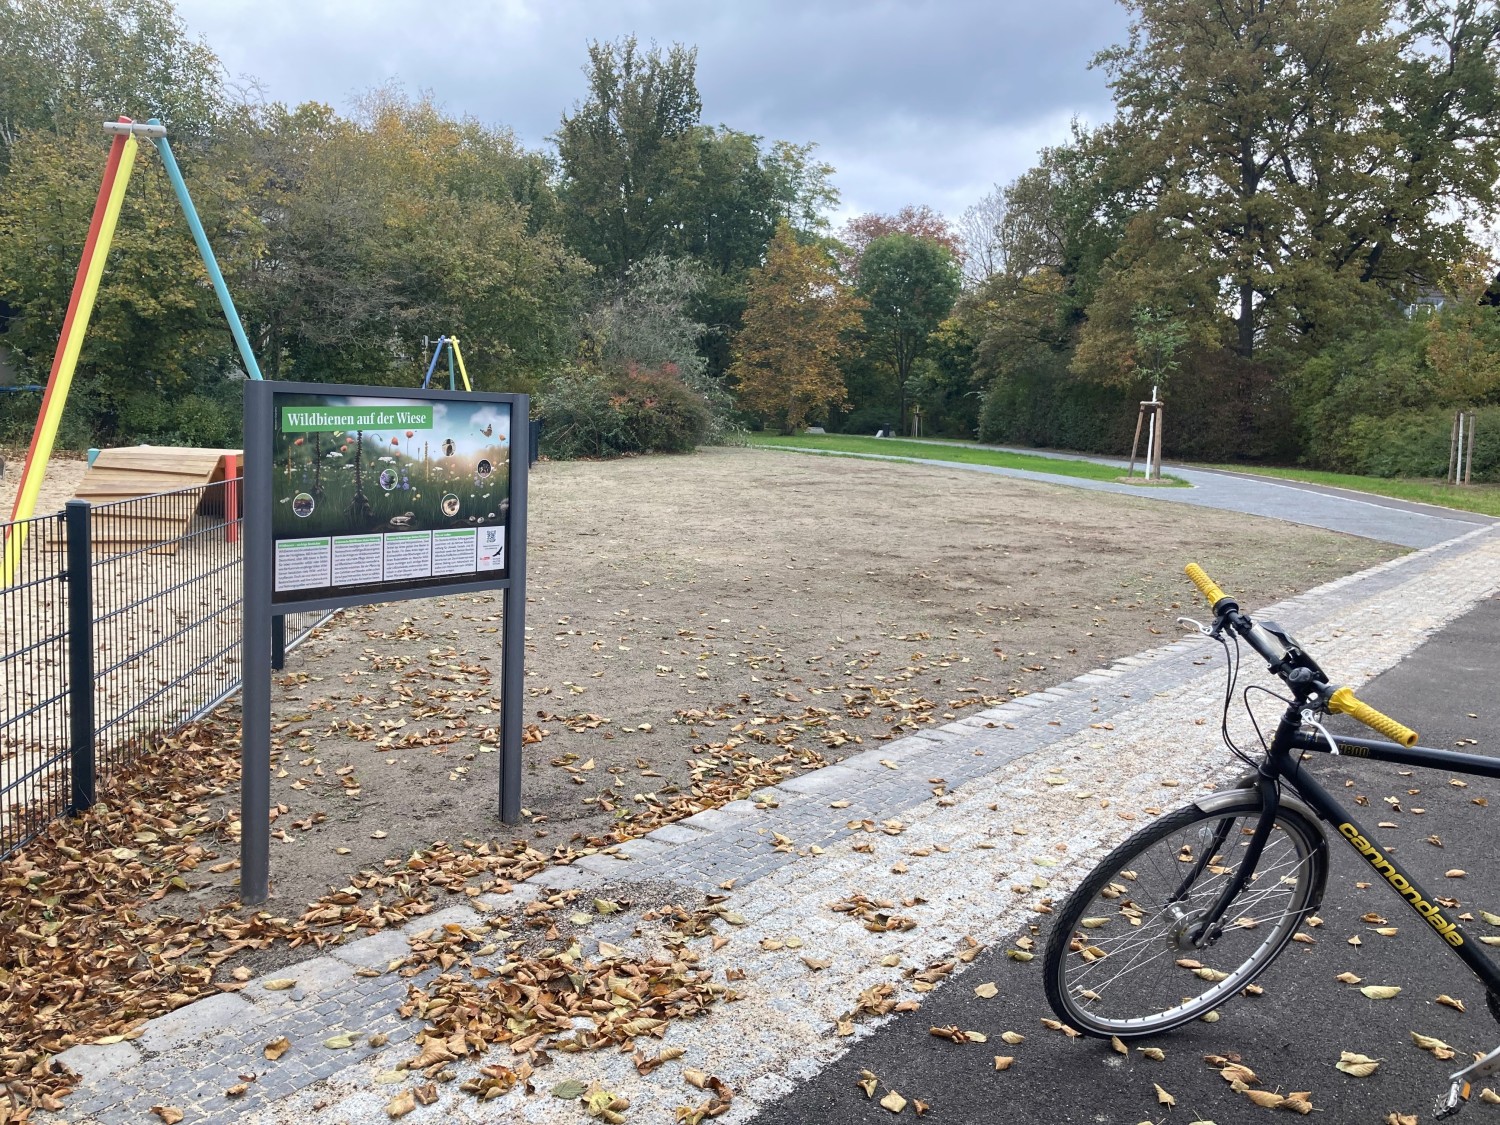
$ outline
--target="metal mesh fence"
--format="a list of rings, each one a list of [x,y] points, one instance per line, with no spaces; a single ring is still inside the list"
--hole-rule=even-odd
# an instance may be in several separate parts
[[[67,762],[69,752],[67,578],[61,513],[0,526],[12,568],[11,581],[0,589],[0,795],[0,854],[6,854],[67,808],[69,793]]]
[[[31,520],[18,552],[11,582],[0,589],[0,853],[7,855],[61,814],[92,802],[95,776],[117,771],[149,746],[149,736],[205,713],[239,689],[242,630],[243,554],[240,542],[239,479],[91,506],[75,500],[67,512]],[[284,622],[289,647],[328,615],[300,613]]]
[[[237,541],[238,515],[225,519],[224,485],[218,483],[96,506],[91,512],[93,617],[96,746],[101,768],[108,770],[129,759],[132,743],[141,735],[170,726],[222,695],[239,677],[241,554]]]

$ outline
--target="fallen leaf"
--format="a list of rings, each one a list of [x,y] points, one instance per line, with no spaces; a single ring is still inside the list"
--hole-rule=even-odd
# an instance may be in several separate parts
[[[1446,994],[1442,994],[1437,997],[1436,1002],[1454,1009],[1462,1013],[1466,1011],[1464,1003],[1460,1000],[1454,998]]]
[[[563,1081],[554,1086],[550,1092],[553,1097],[563,1100],[575,1100],[581,1097],[587,1089],[587,1084],[577,1078],[571,1078]]]
[[[997,984],[993,982],[986,982],[975,987],[974,991],[976,996],[986,999],[993,998],[997,995],[999,990]]]
[[[263,1049],[264,1056],[267,1060],[275,1061],[284,1055],[291,1045],[288,1037],[282,1036],[267,1043]]]
[[[1393,998],[1401,992],[1401,986],[1381,986],[1371,985],[1360,988],[1361,993],[1366,997],[1372,1000],[1381,1000]]]
[[[1154,1084],[1158,1102],[1163,1105],[1173,1108],[1176,1104],[1175,1098],[1171,1095],[1159,1084]]]
[[[172,1106],[159,1105],[151,1107],[150,1112],[157,1116],[168,1125],[175,1125],[183,1120],[184,1114],[182,1110]]]
[[[1014,1061],[1014,1056],[994,1056],[994,1069],[997,1071],[1003,1071],[1009,1069],[1012,1065]]]
[[[1137,1048],[1137,1052],[1154,1061],[1163,1061],[1165,1057],[1164,1051],[1160,1048],[1154,1047],[1146,1047],[1144,1048]]]
[[[1118,1054],[1125,1055],[1129,1055],[1129,1048],[1125,1045],[1123,1041],[1116,1036],[1111,1036],[1110,1042],[1113,1050]]]
[[[409,1089],[396,1094],[386,1105],[385,1111],[390,1119],[397,1119],[416,1110],[416,1100],[414,1092]]]
[[[1455,1055],[1454,1049],[1443,1041],[1434,1037],[1430,1037],[1414,1032],[1410,1032],[1415,1045],[1421,1049],[1430,1051],[1439,1060],[1451,1060]]]
[[[275,992],[288,990],[296,986],[297,980],[289,978],[279,978],[264,982],[262,987],[267,991]]]
[[[1349,985],[1356,985],[1361,983],[1362,978],[1351,972],[1345,972],[1338,975],[1335,979],[1342,983]]]
[[[908,1102],[897,1092],[892,1090],[878,1102],[882,1107],[895,1114],[901,1113]]]
[[[330,1049],[345,1049],[353,1046],[356,1038],[356,1033],[345,1033],[327,1038],[323,1042],[323,1046]]]
[[[1001,1039],[1006,1043],[1013,1046],[1024,1042],[1026,1036],[1012,1031],[1006,1031],[1001,1034]]]
[[[1363,1078],[1373,1074],[1378,1067],[1380,1061],[1358,1053],[1343,1051],[1340,1056],[1340,1060],[1335,1064],[1337,1070],[1355,1077]]]
[[[878,1078],[874,1073],[867,1070],[861,1070],[859,1079],[857,1085],[864,1090],[867,1098],[873,1098],[878,1086]]]

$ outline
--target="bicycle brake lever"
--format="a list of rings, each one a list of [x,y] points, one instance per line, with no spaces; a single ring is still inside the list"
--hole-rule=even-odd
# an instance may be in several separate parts
[[[1215,631],[1206,626],[1194,619],[1184,616],[1180,616],[1176,618],[1176,622],[1179,626],[1186,627],[1190,627],[1201,635],[1211,637],[1215,636]]]

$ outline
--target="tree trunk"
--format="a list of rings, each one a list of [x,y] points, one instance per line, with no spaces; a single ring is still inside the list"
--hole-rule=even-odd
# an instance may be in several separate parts
[[[1255,328],[1254,324],[1253,287],[1250,282],[1246,281],[1240,285],[1240,310],[1237,325],[1238,330],[1237,353],[1244,358],[1250,358],[1253,352]]]

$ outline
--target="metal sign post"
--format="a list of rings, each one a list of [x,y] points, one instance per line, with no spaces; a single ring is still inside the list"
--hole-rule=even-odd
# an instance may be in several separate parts
[[[500,816],[507,825],[520,821],[524,700],[525,552],[529,424],[527,396],[302,383],[252,382],[245,385],[244,598],[241,844],[241,899],[248,904],[262,903],[269,895],[270,785],[270,686],[273,619],[295,612],[497,589],[502,591]]]

